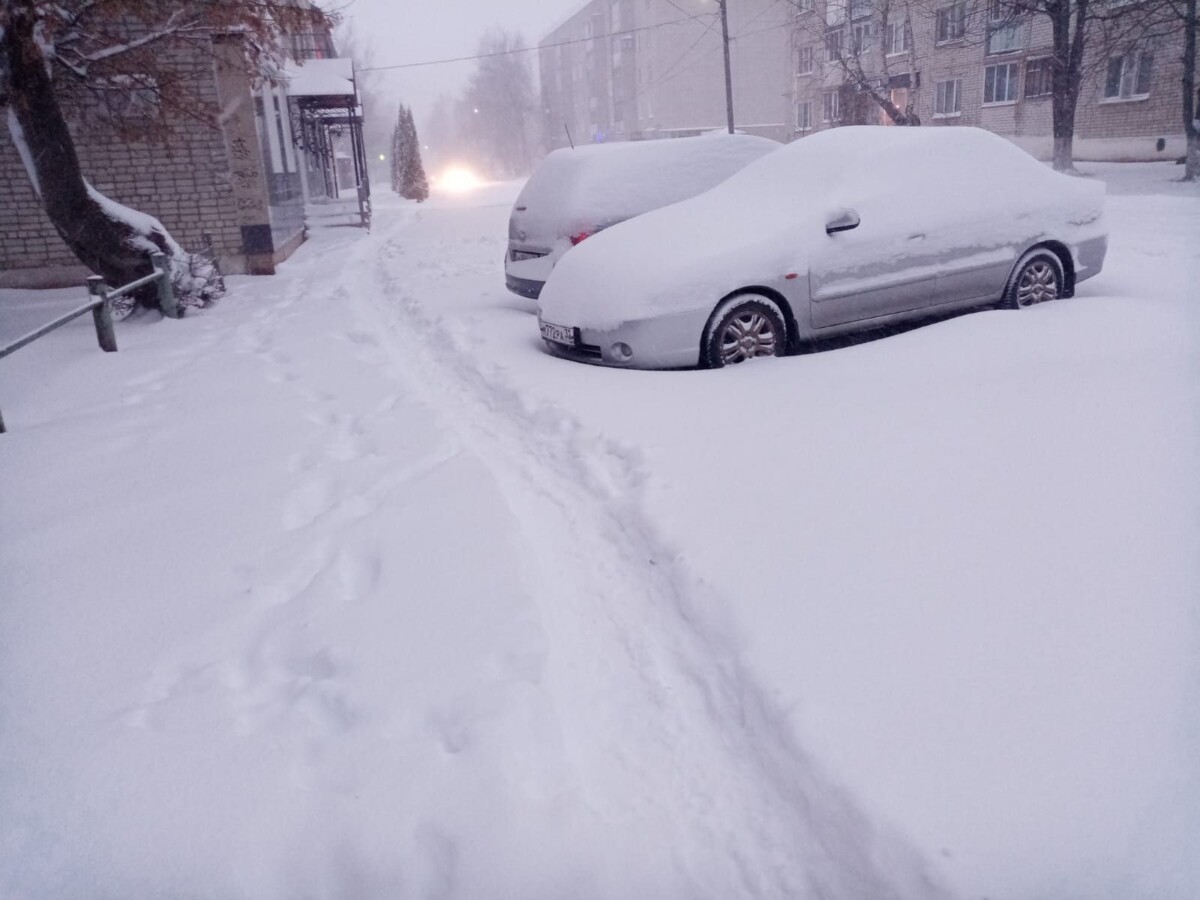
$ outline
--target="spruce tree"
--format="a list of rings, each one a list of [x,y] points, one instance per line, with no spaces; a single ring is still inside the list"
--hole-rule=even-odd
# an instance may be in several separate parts
[[[429,197],[428,183],[421,159],[419,139],[416,130],[415,122],[411,109],[402,109],[402,113],[405,150],[400,192],[404,197],[421,202]]]
[[[402,182],[405,163],[404,154],[405,108],[401,105],[398,112],[397,122],[394,127],[391,145],[390,172],[392,190],[396,193],[402,193]]]

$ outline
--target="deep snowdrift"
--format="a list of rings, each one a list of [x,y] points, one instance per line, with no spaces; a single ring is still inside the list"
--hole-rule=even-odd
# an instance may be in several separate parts
[[[1074,299],[1023,312],[974,314],[873,343],[718,372],[640,373],[581,367],[543,354],[530,310],[505,292],[499,262],[514,185],[420,207],[380,204],[375,233],[321,233],[272,279],[238,279],[229,299],[185,320],[125,323],[118,354],[101,354],[82,321],[0,362],[0,399],[10,431],[0,441],[0,896],[463,897],[938,896],[942,882],[965,897],[1193,897],[1200,882],[1196,583],[1198,534],[1196,284],[1200,202],[1161,167],[1102,168],[1110,180],[1110,262]],[[0,291],[5,334],[31,295]]]

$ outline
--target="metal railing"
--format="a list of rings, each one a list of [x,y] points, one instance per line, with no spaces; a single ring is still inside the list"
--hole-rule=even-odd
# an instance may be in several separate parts
[[[165,255],[159,251],[149,255],[154,272],[112,290],[105,286],[100,276],[91,276],[86,279],[86,287],[90,298],[87,303],[45,324],[10,343],[0,347],[0,359],[5,357],[73,320],[87,313],[92,312],[98,343],[104,352],[116,352],[118,348],[111,310],[112,302],[152,283],[156,283],[160,307],[165,315],[171,318],[180,318],[181,312],[173,290]],[[0,433],[5,433],[6,427],[0,413]]]

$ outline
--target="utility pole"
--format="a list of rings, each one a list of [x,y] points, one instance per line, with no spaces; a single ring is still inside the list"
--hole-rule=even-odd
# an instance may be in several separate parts
[[[719,7],[721,21],[724,61],[724,70],[726,101],[727,121],[729,135],[734,133],[734,119],[730,59],[730,42],[728,25],[727,6],[728,0],[717,0]]]

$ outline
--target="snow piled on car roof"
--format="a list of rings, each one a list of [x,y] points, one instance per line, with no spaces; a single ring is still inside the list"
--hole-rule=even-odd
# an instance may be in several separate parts
[[[782,146],[776,142],[749,134],[714,134],[686,138],[591,145],[556,150],[547,155],[519,195],[515,207],[526,207],[523,224],[530,234],[547,240],[582,231],[592,232],[637,215],[691,197],[713,187],[741,169]]]

